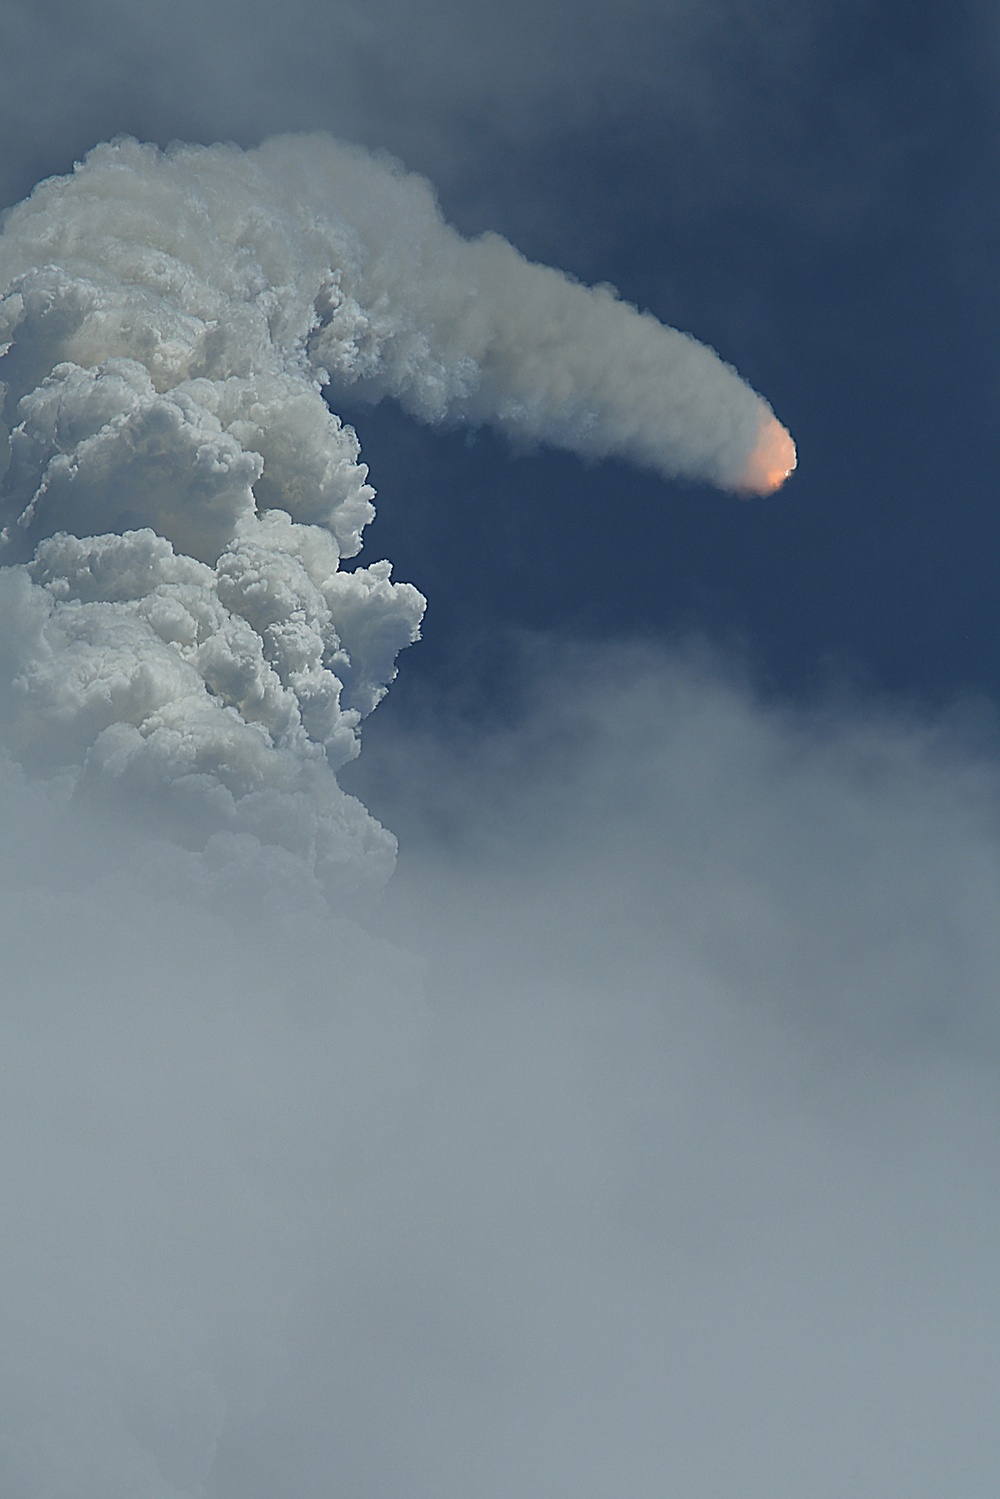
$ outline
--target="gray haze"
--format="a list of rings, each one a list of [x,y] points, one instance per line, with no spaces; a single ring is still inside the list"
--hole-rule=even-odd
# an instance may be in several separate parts
[[[9,772],[4,779],[4,1076],[3,1257],[3,1491],[30,1499],[320,1499],[331,1492],[428,1499],[610,1493],[775,1499],[992,1494],[996,1468],[996,1201],[998,790],[995,763],[970,745],[975,724],[905,722],[861,712],[804,718],[765,709],[707,659],[618,650],[574,653],[536,641],[535,706],[493,741],[469,741],[455,723],[371,742],[368,775],[403,833],[403,858],[370,932],[307,910],[260,922],[260,889],[169,845],[116,840]]]
[[[48,0],[30,7],[11,0],[0,9],[0,129],[8,146],[0,172],[3,201],[17,201],[43,176],[66,169],[98,140],[126,131],[165,144],[173,139],[233,139],[246,146],[278,131],[323,129],[400,153],[412,165],[475,195],[478,155],[486,140],[496,149],[547,137],[578,125],[656,112],[657,118],[695,117],[703,121],[747,107],[738,78],[749,54],[762,77],[778,79],[788,72],[815,23],[779,0],[755,6],[752,15],[733,0],[630,0],[612,10],[585,0],[559,0],[541,7],[519,1],[502,9],[447,0],[411,5],[389,0],[330,5],[320,0],[294,0],[279,9],[260,0],[217,0],[209,7],[183,0],[169,10],[125,0]]]

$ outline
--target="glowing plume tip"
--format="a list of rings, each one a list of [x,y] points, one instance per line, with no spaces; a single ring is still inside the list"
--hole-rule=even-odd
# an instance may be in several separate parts
[[[754,448],[750,455],[738,488],[746,494],[766,495],[776,492],[785,482],[797,465],[797,457],[795,444],[790,434],[772,414],[768,413],[763,419]]]

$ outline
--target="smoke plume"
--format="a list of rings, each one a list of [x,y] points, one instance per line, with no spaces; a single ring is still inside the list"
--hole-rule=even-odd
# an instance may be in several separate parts
[[[586,289],[554,270],[531,264],[494,234],[469,243],[444,224],[428,183],[367,152],[317,136],[274,139],[252,153],[228,146],[158,149],[126,139],[96,148],[71,177],[48,180],[6,217],[0,244],[0,373],[3,397],[0,687],[8,742],[18,761],[53,771],[76,767],[79,795],[116,792],[196,846],[215,836],[283,847],[337,891],[382,879],[392,863],[394,841],[337,784],[334,772],[357,752],[359,724],[391,681],[397,652],[416,637],[424,601],[413,587],[392,583],[387,562],[345,571],[374,512],[356,437],[323,400],[349,388],[372,401],[389,394],[424,421],[490,421],[522,439],[551,441],[588,455],[621,454],[673,473],[766,490],[778,425],[763,402],[706,347],[621,303],[610,288]]]

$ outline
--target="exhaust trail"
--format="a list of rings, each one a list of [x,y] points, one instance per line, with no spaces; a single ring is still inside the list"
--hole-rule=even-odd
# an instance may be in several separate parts
[[[346,570],[375,511],[356,436],[330,409],[344,391],[374,402],[391,396],[424,422],[491,423],[520,441],[552,443],[588,456],[622,456],[670,475],[706,479],[740,493],[773,491],[794,465],[794,445],[769,408],[713,351],[621,301],[610,287],[586,288],[555,269],[531,263],[496,234],[466,241],[443,220],[430,184],[388,159],[323,136],[287,136],[248,152],[231,145],[155,147],[124,138],[95,148],[69,177],[49,179],[4,217],[0,243],[0,700],[6,744],[21,764],[71,777],[74,795],[126,807],[196,850],[218,840],[252,861],[268,848],[301,863],[328,892],[380,884],[393,865],[394,841],[336,781],[336,770],[358,753],[360,724],[393,680],[397,652],[416,638],[425,601],[413,586],[393,582],[387,561]]]

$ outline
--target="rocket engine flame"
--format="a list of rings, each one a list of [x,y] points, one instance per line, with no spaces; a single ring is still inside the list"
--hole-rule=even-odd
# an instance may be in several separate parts
[[[784,484],[797,465],[796,447],[791,435],[770,412],[763,418],[756,442],[739,485],[739,490],[744,496],[773,494]]]

